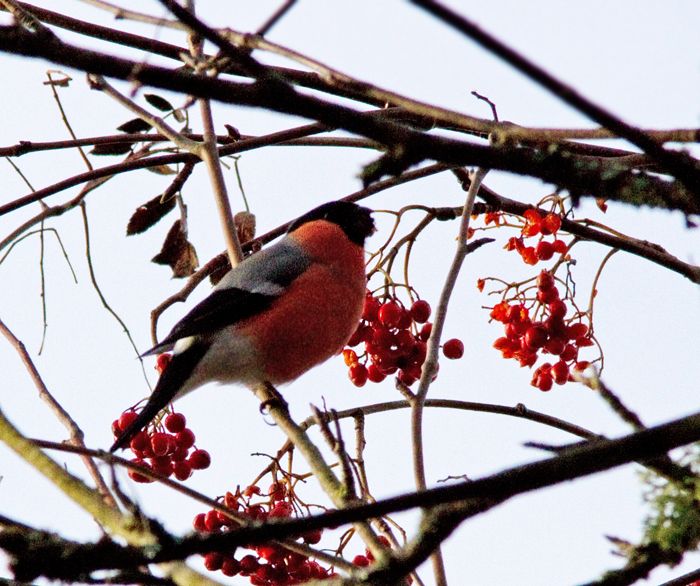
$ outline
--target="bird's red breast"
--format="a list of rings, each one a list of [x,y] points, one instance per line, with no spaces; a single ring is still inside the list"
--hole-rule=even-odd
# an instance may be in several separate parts
[[[238,325],[240,334],[253,341],[269,381],[274,384],[289,382],[339,352],[353,333],[361,317],[366,287],[364,249],[351,241],[337,224],[322,219],[300,226],[290,235],[314,261],[309,268],[290,285],[289,289],[264,312]]]

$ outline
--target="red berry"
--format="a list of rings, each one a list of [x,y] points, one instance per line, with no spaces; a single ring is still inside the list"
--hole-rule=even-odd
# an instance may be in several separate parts
[[[205,523],[205,519],[206,515],[203,513],[199,513],[201,514],[196,515],[193,521],[193,526],[196,531],[201,532],[207,532],[206,524]]]
[[[177,447],[176,441],[174,441],[173,437],[166,433],[160,432],[156,432],[151,437],[151,448],[156,456],[164,456],[175,451]]]
[[[572,344],[566,344],[564,349],[560,355],[561,360],[568,362],[577,358],[578,352],[578,348]]]
[[[551,374],[554,380],[558,385],[562,385],[566,383],[568,379],[569,375],[569,368],[564,361],[559,361],[552,366],[551,370]]]
[[[263,544],[263,545],[257,547],[256,550],[259,557],[264,559],[270,561],[274,559],[279,559],[281,551],[280,548],[276,547],[272,545],[267,545]],[[284,557],[284,555],[281,556]]]
[[[360,387],[364,386],[368,379],[368,371],[365,365],[361,364],[355,364],[349,368],[348,374],[351,381],[355,386]]]
[[[540,390],[545,392],[551,390],[553,384],[553,380],[551,374],[539,374],[534,385]]]
[[[418,379],[412,376],[407,371],[403,370],[399,370],[397,377],[403,384],[410,387],[415,383]]]
[[[192,474],[192,469],[190,465],[187,461],[176,461],[173,465],[173,473],[176,478],[180,481],[184,481],[188,479]]]
[[[568,331],[570,339],[575,339],[575,340],[584,336],[588,333],[588,326],[580,322],[569,325]]]
[[[370,565],[370,561],[369,560],[366,556],[362,555],[358,555],[356,556],[355,556],[352,562],[355,565],[361,567],[366,567]]]
[[[305,533],[302,537],[303,541],[309,545],[314,545],[320,542],[323,533],[323,529],[319,529],[311,531]]]
[[[383,373],[379,367],[374,364],[372,364],[367,368],[368,372],[368,380],[374,383],[380,383],[385,379],[387,375]]]
[[[527,329],[523,339],[527,347],[531,349],[536,350],[543,347],[547,341],[548,335],[546,328],[540,324],[536,324]]]
[[[590,366],[590,362],[586,361],[579,361],[574,365],[573,370],[578,372],[582,372],[588,368]]]
[[[377,320],[380,304],[378,300],[372,296],[372,294],[368,291],[365,298],[365,302],[363,308],[362,319],[369,322],[373,322]]]
[[[280,501],[284,499],[286,495],[286,489],[285,485],[281,482],[274,482],[268,489],[268,494],[273,501]]]
[[[358,361],[357,353],[349,348],[345,348],[342,352],[344,361],[346,366],[351,366],[357,363]]]
[[[291,516],[293,512],[292,504],[282,501],[276,503],[269,513],[269,517],[278,518],[286,518]]]
[[[431,314],[431,306],[427,301],[423,300],[418,300],[411,306],[410,313],[411,318],[417,323],[425,323],[429,318]]]
[[[378,320],[384,325],[390,328],[395,328],[398,324],[402,316],[403,309],[396,301],[389,301],[381,306],[378,313]]]
[[[552,244],[546,241],[542,240],[538,244],[536,248],[536,254],[538,259],[544,261],[550,260],[554,255],[554,249]]]
[[[531,266],[536,265],[539,260],[537,256],[536,248],[532,247],[527,247],[522,250],[521,255],[522,258],[525,263]]]
[[[560,355],[565,350],[566,346],[566,342],[560,338],[554,337],[549,339],[548,339],[544,346],[544,350],[548,353],[554,355]]]
[[[250,498],[254,495],[260,495],[262,491],[260,487],[256,485],[250,485],[244,489],[243,494],[246,498]]]
[[[182,448],[189,449],[194,445],[195,441],[195,434],[188,428],[187,428],[177,434],[176,437],[177,446]]]
[[[568,247],[564,241],[557,239],[552,244],[553,247],[555,252],[559,254],[562,254],[566,252]]]
[[[362,324],[360,324],[347,342],[347,346],[354,347],[361,343],[365,338],[366,333],[369,328]]]
[[[529,317],[529,310],[522,305],[513,305],[508,308],[506,315],[506,321],[509,323],[515,323],[527,320]]]
[[[561,226],[561,218],[557,215],[553,213],[549,213],[542,222],[542,230],[543,234],[554,234],[560,230]]]
[[[142,452],[147,449],[150,445],[150,436],[146,432],[142,430],[136,434],[130,443],[130,447],[133,451],[137,451]]]
[[[128,476],[134,481],[138,483],[150,483],[154,482],[154,480],[135,471],[130,469],[128,472]],[[151,465],[142,460],[138,459],[132,459],[131,462],[137,464],[141,467],[145,469],[151,469]]]
[[[406,309],[402,307],[401,310],[401,316],[396,326],[397,329],[402,330],[406,330],[410,328],[413,323],[410,313]]]
[[[271,565],[266,564],[264,565],[259,565],[256,571],[256,577],[263,583],[270,581],[273,577],[273,569]],[[250,584],[253,584],[252,580]]]
[[[390,357],[382,356],[373,357],[376,366],[377,366],[381,373],[387,376],[395,373],[398,369],[398,360],[394,358]],[[368,377],[369,375],[369,369],[368,371]]]
[[[223,566],[224,558],[223,554],[216,552],[212,552],[204,556],[204,564],[206,569],[210,571],[216,571],[220,570]]]
[[[240,560],[239,565],[240,569],[240,573],[244,575],[249,575],[256,571],[259,565],[257,558],[253,555],[246,555]]]
[[[564,318],[567,312],[567,307],[565,303],[561,299],[557,299],[548,305],[548,310],[551,316],[560,319]]]
[[[398,351],[404,354],[410,352],[415,344],[415,339],[413,335],[409,330],[403,329],[404,330],[399,330],[393,338],[393,345],[396,346]]]
[[[227,508],[237,511],[239,508],[240,504],[238,500],[234,494],[228,491],[226,492],[224,499],[224,503]]]
[[[544,325],[550,337],[559,337],[563,339],[568,339],[568,329],[562,319],[550,316],[545,320]]]
[[[552,274],[548,270],[543,270],[538,276],[536,282],[538,289],[542,291],[547,291],[551,289],[555,286],[555,280]]]
[[[504,301],[502,301],[493,308],[489,315],[490,318],[503,323],[507,322],[507,314],[510,307],[508,303]]]
[[[538,358],[538,354],[534,353],[524,354],[520,357],[519,362],[521,367],[529,367],[533,366],[536,362]]]
[[[206,450],[197,449],[189,456],[188,461],[190,465],[193,470],[198,470],[205,469],[209,467],[211,463],[211,458],[209,454]]]
[[[153,470],[157,473],[163,476],[168,477],[173,474],[173,464],[168,456],[159,456],[151,459],[152,465]]]
[[[381,349],[389,349],[393,342],[394,336],[388,328],[381,326],[373,328],[371,342],[372,346]]]
[[[220,519],[216,510],[209,510],[205,515],[205,521],[204,519],[205,526],[208,532],[217,532],[222,527],[222,523]]]
[[[253,520],[258,520],[263,521],[267,518],[268,514],[262,505],[258,504],[259,505],[252,505],[246,508],[244,512]]]
[[[170,459],[174,462],[181,462],[185,460],[188,456],[189,448],[185,448],[178,446],[174,452],[170,455]]]
[[[240,572],[240,564],[234,557],[229,557],[224,560],[222,566],[221,571],[224,575],[230,577],[234,576]]]
[[[134,410],[130,410],[123,413],[118,420],[118,425],[120,432],[125,431],[129,426],[137,418],[137,414]]]
[[[523,335],[532,324],[532,323],[528,317],[526,320],[518,322],[510,323],[506,324],[505,329],[506,336],[510,338],[518,338]]]
[[[581,337],[577,339],[576,338],[575,345],[580,348],[583,347],[589,347],[594,345],[594,343],[592,339],[588,337]]]
[[[427,323],[422,326],[422,327],[418,335],[418,339],[424,342],[427,342],[431,334],[432,330],[432,323]]]
[[[559,299],[559,293],[557,288],[554,287],[546,291],[539,290],[537,294],[537,298],[540,303],[546,304],[550,304]]]
[[[522,230],[522,235],[527,238],[527,237],[531,237],[536,235],[540,233],[541,229],[541,221],[536,223],[527,225]]]
[[[184,430],[186,426],[186,419],[184,415],[180,413],[171,413],[164,419],[164,424],[167,430],[172,433],[178,433]]]
[[[426,342],[418,341],[414,346],[409,356],[408,357],[410,361],[420,366],[424,362],[427,355],[427,346]]]
[[[158,356],[156,362],[155,368],[160,376],[172,359],[172,355],[169,353],[164,353],[159,355]]]
[[[537,210],[530,208],[523,213],[523,216],[529,224],[534,224],[539,223],[543,220],[541,216]]]
[[[447,359],[457,359],[461,358],[464,354],[464,345],[462,341],[458,339],[454,338],[449,340],[444,343],[443,348],[443,353]]]

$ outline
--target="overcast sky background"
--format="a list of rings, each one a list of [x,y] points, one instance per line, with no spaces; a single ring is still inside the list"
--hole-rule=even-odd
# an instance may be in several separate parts
[[[592,100],[631,123],[654,129],[697,127],[700,122],[700,8],[696,2],[605,1],[571,2],[494,0],[490,2],[450,2],[454,8]],[[414,98],[489,119],[489,107],[469,94],[476,90],[496,103],[500,118],[525,126],[581,128],[592,123],[468,40],[406,2],[301,0],[267,37],[358,78]],[[77,286],[53,235],[46,234],[45,267],[48,333],[41,357],[42,318],[38,237],[21,241],[0,266],[0,318],[25,343],[50,391],[81,425],[87,446],[106,449],[112,442],[110,424],[123,410],[149,394],[139,364],[120,326],[103,308],[89,280],[80,212],[76,210],[46,224],[59,232],[78,279]],[[444,547],[448,578],[454,583],[564,586],[586,582],[623,563],[603,535],[639,540],[645,508],[636,465],[517,498],[462,525]],[[699,289],[682,276],[620,252],[610,260],[599,282],[594,329],[606,355],[605,382],[650,426],[700,410],[697,372],[700,349]],[[630,432],[589,389],[572,383],[543,394],[529,385],[531,374],[490,347],[502,330],[481,307],[497,302],[476,290],[476,279],[491,276],[515,282],[538,272],[501,248],[514,232],[496,231],[497,242],[468,257],[460,276],[445,329],[445,338],[460,337],[468,348],[462,361],[444,361],[430,397],[527,406],[612,437]],[[87,197],[92,256],[99,285],[111,306],[127,324],[140,352],[150,347],[149,311],[185,284],[170,278],[170,269],[150,264],[175,217],[170,216],[144,235],[124,238],[126,223],[134,209],[162,192],[172,179],[141,171],[116,177]],[[317,205],[361,189],[358,173],[377,154],[359,150],[276,147],[244,154],[239,162],[246,192],[261,234]],[[176,405],[213,458],[212,468],[195,474],[187,484],[214,497],[248,484],[269,461],[252,452],[273,453],[284,443],[283,435],[259,415],[256,400],[245,389],[210,386],[186,397]],[[495,415],[426,410],[427,476],[431,487],[449,476],[481,476],[546,456],[522,446],[525,441],[564,444],[576,438],[534,423]],[[0,145],[70,139],[45,81],[48,63],[0,55]],[[92,520],[4,447],[0,445],[0,514],[80,540],[100,538]],[[373,496],[380,498],[413,490],[409,413],[405,411],[368,417],[366,461]],[[610,204],[607,215],[585,201],[575,217],[588,217],[628,235],[659,244],[685,262],[700,263],[700,232],[686,229],[683,216]],[[308,402],[338,409],[400,398],[391,380],[357,389],[348,381],[342,359],[333,359],[287,387],[285,394],[298,421],[309,415]],[[40,400],[15,351],[4,340],[0,344],[0,408],[27,435],[59,442],[67,433]],[[133,116],[105,96],[88,89],[83,73],[65,70],[75,81],[60,93],[68,117],[78,137],[104,136]],[[415,246],[410,281],[434,306],[453,254],[458,224],[432,224]],[[225,248],[204,170],[199,166],[183,192],[189,208],[190,236],[202,265]],[[465,196],[450,174],[443,174],[381,193],[366,202],[373,209],[395,209],[413,203],[440,206],[462,205]],[[173,532],[186,533],[201,506],[154,485],[124,483],[129,494]],[[254,32],[281,2],[199,2],[198,14],[210,25]],[[36,189],[86,170],[75,150],[24,155],[14,161]],[[183,36],[153,26],[114,20],[109,14],[76,1],[44,1],[37,4],[75,17],[184,46]],[[215,107],[215,122],[221,133],[225,122],[255,136],[301,125],[303,120],[243,108]],[[533,204],[553,190],[550,185],[491,172],[484,183],[503,195]],[[585,243],[575,246],[575,278],[585,298],[606,249]],[[8,163],[0,160],[0,205],[27,194],[28,188]],[[205,283],[188,301],[167,311],[160,321],[160,336],[209,291]],[[0,240],[41,209],[36,204],[0,218]],[[676,570],[656,569],[648,583],[656,585],[700,566],[700,556],[692,553]],[[61,39],[106,51],[111,46],[56,30]],[[234,173],[225,172],[234,211],[242,208]],[[73,474],[87,476],[78,458],[54,454]],[[121,5],[165,16],[156,1]],[[412,536],[417,516],[400,514],[396,518]],[[311,482],[301,495],[308,501],[325,502]],[[49,206],[69,200],[80,187],[49,197]],[[263,61],[294,67],[291,63],[256,53]],[[141,52],[117,49],[120,54],[143,60]],[[91,157],[96,167],[118,161]],[[382,242],[382,231],[367,245],[370,250]],[[420,572],[428,584],[433,580],[428,565]],[[181,98],[156,91],[180,106]],[[145,367],[153,383],[152,358]],[[148,56],[149,63],[173,63]],[[193,108],[193,129],[201,129]],[[0,576],[11,577],[2,562]]]

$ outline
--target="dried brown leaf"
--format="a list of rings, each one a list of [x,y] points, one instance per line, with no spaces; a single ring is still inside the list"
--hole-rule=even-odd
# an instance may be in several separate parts
[[[163,197],[159,195],[136,209],[129,220],[127,227],[127,236],[143,233],[159,221],[176,206],[176,197],[171,197],[163,201]]]
[[[173,271],[173,278],[183,278],[191,276],[199,265],[198,260],[194,246],[187,240],[186,235],[182,227],[182,222],[178,219],[173,225],[167,235],[160,252],[151,261],[157,264],[170,266]]]

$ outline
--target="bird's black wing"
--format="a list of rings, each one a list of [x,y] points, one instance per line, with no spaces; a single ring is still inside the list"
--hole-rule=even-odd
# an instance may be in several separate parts
[[[278,296],[247,291],[242,289],[228,288],[229,289],[216,290],[196,306],[181,320],[177,323],[169,334],[156,346],[142,355],[147,356],[167,351],[180,339],[198,335],[205,335],[253,316],[267,309]]]

